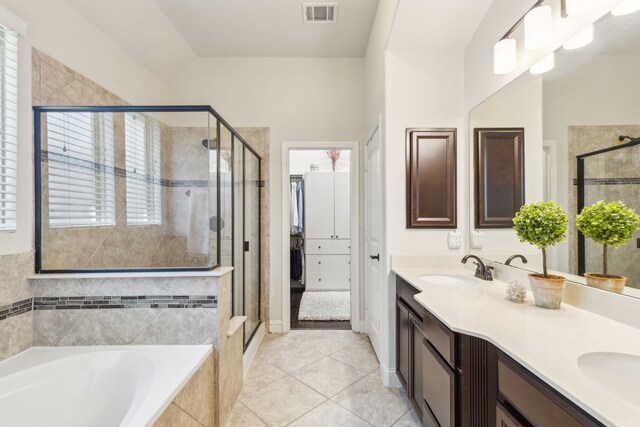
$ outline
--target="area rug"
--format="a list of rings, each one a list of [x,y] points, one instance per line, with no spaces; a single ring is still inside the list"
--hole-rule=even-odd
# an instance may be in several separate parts
[[[305,321],[345,321],[350,320],[350,291],[326,291],[322,292],[304,292],[300,304],[298,320]]]

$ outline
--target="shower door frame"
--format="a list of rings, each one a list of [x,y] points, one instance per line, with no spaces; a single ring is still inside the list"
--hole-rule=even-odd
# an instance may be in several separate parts
[[[640,138],[636,138],[627,143],[605,148],[576,156],[577,162],[577,189],[578,193],[577,210],[576,214],[579,214],[585,206],[585,183],[585,159],[591,157],[607,153],[640,145]],[[585,253],[586,253],[585,235],[578,230],[578,275],[581,276],[585,273],[586,267]]]

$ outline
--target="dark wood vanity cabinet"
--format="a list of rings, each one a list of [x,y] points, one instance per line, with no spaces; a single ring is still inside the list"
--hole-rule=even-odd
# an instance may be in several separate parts
[[[485,340],[453,332],[412,297],[420,291],[398,276],[396,282],[396,338],[397,361],[396,372],[424,427],[522,427],[538,426],[547,427],[598,426],[602,425],[540,379]]]

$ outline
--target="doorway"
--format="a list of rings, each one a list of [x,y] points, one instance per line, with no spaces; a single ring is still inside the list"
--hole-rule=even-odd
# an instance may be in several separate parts
[[[283,143],[283,278],[282,282],[283,314],[283,332],[293,329],[349,329],[358,330],[359,306],[358,214],[357,173],[358,156],[357,143]]]

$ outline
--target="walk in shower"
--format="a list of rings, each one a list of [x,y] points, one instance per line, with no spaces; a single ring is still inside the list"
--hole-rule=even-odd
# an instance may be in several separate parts
[[[260,236],[261,158],[235,129],[209,106],[154,106],[60,107],[34,107],[35,163],[36,273],[203,271],[233,265],[233,315],[247,315],[244,334],[245,346],[260,323]]]
[[[640,212],[640,139],[624,136],[619,137],[620,144],[577,156],[578,212],[583,208],[601,200],[605,202],[620,201],[637,212]],[[640,233],[636,233],[629,243],[617,249],[610,249],[608,258],[609,272],[627,277],[626,287],[640,288]],[[602,271],[602,245],[597,244],[580,233],[578,237],[578,272],[581,276],[586,272],[597,272]]]

